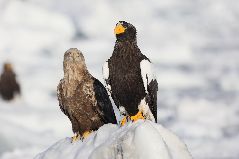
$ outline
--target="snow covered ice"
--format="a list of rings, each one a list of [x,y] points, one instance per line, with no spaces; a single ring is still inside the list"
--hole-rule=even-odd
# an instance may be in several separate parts
[[[56,94],[56,87],[63,74],[62,68],[63,54],[68,48],[77,48],[84,52],[85,59],[90,73],[103,82],[102,73],[102,65],[112,53],[115,39],[113,29],[118,20],[125,20],[135,25],[138,31],[138,44],[142,52],[154,63],[157,80],[159,84],[158,103],[158,122],[175,134],[187,145],[189,151],[195,159],[239,159],[239,105],[239,86],[238,82],[239,76],[239,23],[238,19],[239,11],[239,4],[234,0],[203,1],[199,0],[169,0],[165,1],[151,0],[112,1],[108,0],[95,1],[83,0],[79,1],[71,0],[0,0],[0,69],[2,69],[2,63],[9,60],[16,71],[18,80],[22,87],[22,95],[19,100],[8,103],[0,100],[0,159],[31,159],[48,148],[57,141],[68,136],[73,136],[70,121],[59,109]],[[61,141],[68,142],[69,138]],[[113,131],[112,126],[108,129]],[[119,128],[115,128],[117,133]]]
[[[180,141],[178,137],[160,125],[150,121],[143,121],[141,120],[134,123],[129,123],[124,126],[120,128],[116,125],[111,124],[107,124],[101,127],[82,142],[81,140],[71,144],[71,138],[66,138],[59,141],[45,151],[38,155],[35,159],[81,159],[85,158],[94,159],[112,159],[110,158],[121,159],[125,158],[132,159],[192,159],[192,158],[185,145],[185,144]]]

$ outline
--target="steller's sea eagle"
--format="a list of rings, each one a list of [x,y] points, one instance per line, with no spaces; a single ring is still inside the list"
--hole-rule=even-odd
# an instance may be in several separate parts
[[[141,52],[137,45],[136,34],[136,28],[131,24],[124,21],[121,21],[116,24],[114,31],[116,36],[116,42],[114,48],[113,54],[103,66],[103,73],[106,84],[106,88],[113,99],[121,114],[125,116],[121,122],[122,126],[128,120],[136,121],[138,119],[148,119],[157,122],[157,98],[158,84],[152,70],[152,64],[150,60],[144,55]]]

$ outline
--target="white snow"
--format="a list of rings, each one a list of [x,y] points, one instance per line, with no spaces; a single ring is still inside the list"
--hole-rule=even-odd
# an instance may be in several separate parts
[[[163,126],[150,121],[143,121],[141,120],[134,123],[129,123],[122,127],[118,127],[117,125],[109,124],[104,125],[97,131],[92,134],[86,139],[83,142],[80,140],[74,143],[71,143],[71,138],[66,138],[59,141],[45,151],[36,156],[35,159],[77,159],[84,158],[97,159],[116,158],[145,159],[154,159],[158,158],[165,159],[192,159],[192,158],[185,145],[178,137],[163,127]]]

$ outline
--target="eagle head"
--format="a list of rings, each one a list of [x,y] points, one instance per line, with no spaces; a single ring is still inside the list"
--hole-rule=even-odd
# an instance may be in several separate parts
[[[11,63],[7,62],[5,63],[4,64],[3,68],[5,72],[12,72],[13,71]]]
[[[115,30],[114,28],[114,32],[116,36],[117,41],[136,41],[136,36],[137,32],[135,27],[131,24],[127,22],[123,21],[119,21],[116,25]]]
[[[68,77],[70,79],[81,79],[84,74],[87,70],[84,57],[81,51],[80,51],[76,48],[72,48],[68,50],[67,50],[64,55],[64,63],[63,61],[64,73],[65,77]]]

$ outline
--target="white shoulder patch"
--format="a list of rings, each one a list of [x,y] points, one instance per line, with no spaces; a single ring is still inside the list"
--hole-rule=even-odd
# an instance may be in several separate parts
[[[156,79],[154,74],[151,62],[150,62],[147,60],[142,60],[140,63],[141,75],[143,80],[144,86],[146,93],[148,93],[147,86],[152,80]]]
[[[109,71],[108,62],[105,62],[103,66],[103,77],[105,80],[109,78]]]
[[[103,76],[106,86],[106,90],[107,88],[108,95],[111,95],[111,87],[108,82],[109,80],[109,71],[108,62],[106,61],[103,65]]]

